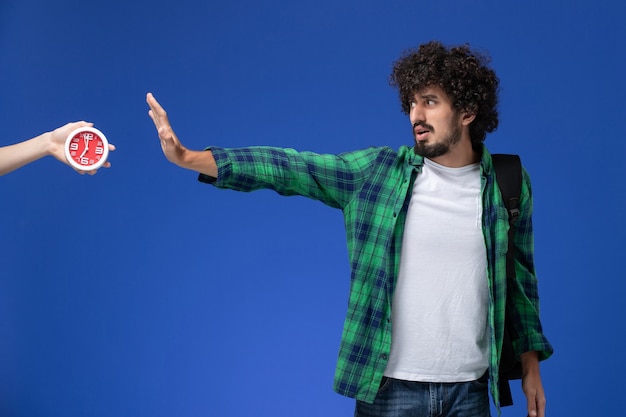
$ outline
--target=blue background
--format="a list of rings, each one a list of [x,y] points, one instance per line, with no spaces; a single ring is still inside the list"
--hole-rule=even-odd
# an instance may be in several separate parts
[[[492,152],[520,153],[534,183],[536,252],[544,328],[557,353],[541,366],[550,416],[616,415],[621,410],[620,395],[606,394],[624,385],[623,347],[625,286],[622,259],[625,246],[623,173],[625,145],[626,3],[585,0],[506,2],[492,0],[478,1],[266,0],[152,2],[144,0],[0,0],[0,145],[15,143],[75,120],[92,121],[118,148],[109,158],[114,167],[89,178],[48,157],[0,178],[0,417],[108,416],[351,416],[354,402],[332,392],[332,381],[348,294],[349,268],[341,213],[300,197],[283,198],[267,190],[248,194],[217,190],[196,181],[196,175],[169,164],[163,156],[144,99],[150,90],[164,106],[179,137],[188,147],[270,145],[332,153],[377,145],[399,146],[413,141],[394,90],[386,84],[392,63],[403,50],[433,39],[489,51],[501,82],[500,128],[486,142]],[[504,416],[525,416],[525,403],[518,383],[513,384],[516,406],[504,410]]]

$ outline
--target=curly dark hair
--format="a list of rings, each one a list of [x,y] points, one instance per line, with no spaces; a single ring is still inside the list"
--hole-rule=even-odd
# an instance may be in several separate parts
[[[498,101],[499,81],[495,73],[488,65],[491,61],[489,56],[471,50],[468,44],[451,47],[446,47],[436,40],[421,45],[415,50],[406,51],[394,64],[389,80],[391,86],[398,88],[402,109],[405,114],[410,114],[410,103],[416,93],[427,87],[436,86],[442,89],[449,97],[455,110],[467,112],[476,116],[470,127],[470,135],[474,149],[480,148],[488,132],[492,132],[498,128],[498,114],[497,107]]]

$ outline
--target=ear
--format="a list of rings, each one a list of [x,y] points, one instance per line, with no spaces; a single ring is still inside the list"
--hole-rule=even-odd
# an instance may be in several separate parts
[[[476,115],[471,113],[463,112],[461,115],[461,117],[462,125],[467,126],[471,124],[474,120],[476,117]]]

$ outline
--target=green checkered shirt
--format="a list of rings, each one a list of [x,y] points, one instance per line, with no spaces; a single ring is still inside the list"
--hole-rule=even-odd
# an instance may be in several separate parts
[[[335,375],[334,389],[340,394],[373,403],[389,357],[391,340],[391,304],[400,258],[404,222],[415,176],[421,172],[423,158],[414,154],[412,148],[405,146],[396,151],[388,147],[372,148],[334,155],[327,155],[270,147],[255,147],[236,149],[210,148],[218,166],[218,179],[200,175],[199,180],[219,187],[241,191],[271,189],[282,195],[300,195],[318,200],[329,206],[341,209],[344,214],[351,271],[349,302]],[[506,294],[506,265],[508,214],[496,185],[490,153],[484,149],[481,161],[483,216],[483,231],[487,256],[487,276],[489,289],[490,365],[491,391],[495,405],[499,407],[498,378],[497,372],[503,336]],[[516,306],[518,327],[514,347],[517,352],[538,351],[541,361],[551,355],[552,348],[542,332],[539,316],[539,303],[533,259],[532,200],[529,178],[524,170],[520,209],[521,213],[517,226],[516,236],[517,256],[516,260],[517,284],[512,292],[512,304]]]

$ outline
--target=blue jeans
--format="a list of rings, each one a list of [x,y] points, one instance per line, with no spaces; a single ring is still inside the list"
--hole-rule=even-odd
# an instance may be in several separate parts
[[[488,379],[486,375],[475,381],[455,383],[428,383],[407,381],[384,377],[374,402],[370,404],[360,401],[356,403],[355,417],[433,417],[437,416],[446,417],[490,417],[490,408],[488,392]]]

